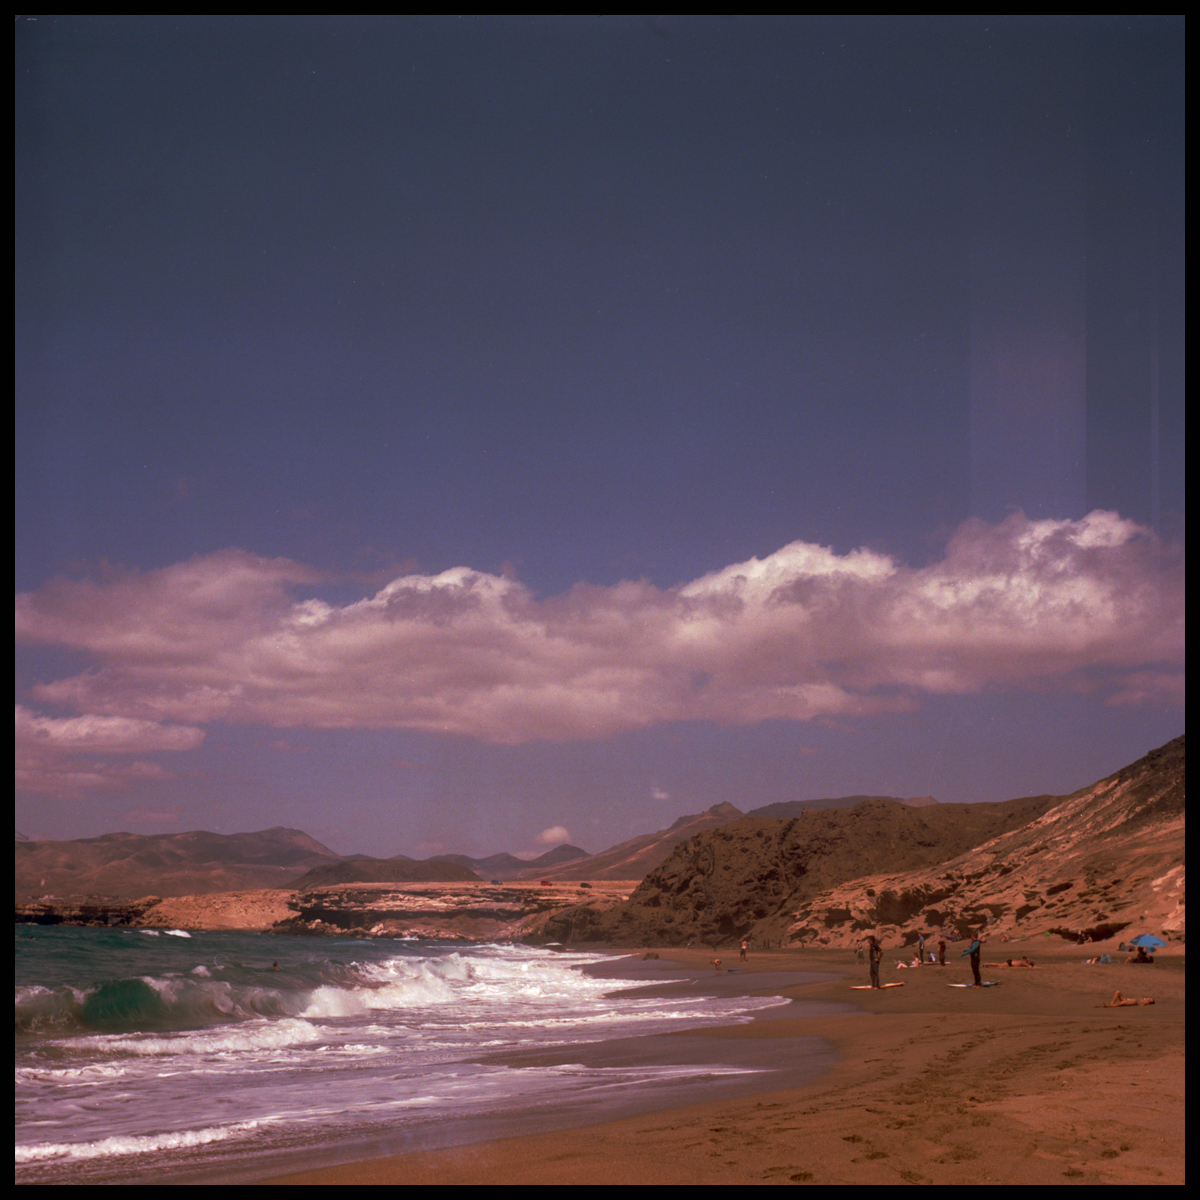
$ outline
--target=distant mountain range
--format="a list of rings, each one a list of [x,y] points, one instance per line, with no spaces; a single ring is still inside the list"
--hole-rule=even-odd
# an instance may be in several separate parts
[[[586,851],[576,846],[563,844],[531,860],[521,859],[507,853],[499,853],[483,858],[471,858],[467,856],[453,854],[439,856],[443,860],[469,868],[482,877],[506,880],[529,878],[565,863],[580,859],[591,859]]]
[[[226,835],[202,831],[160,835],[138,835],[121,831],[92,838],[64,841],[17,841],[15,881],[17,897],[94,894],[132,898],[148,894],[171,896],[252,889],[284,888],[297,874],[327,863],[340,861],[340,856],[302,831],[278,826],[264,831]]]
[[[17,842],[17,920],[43,924],[177,924],[186,928],[248,928],[327,933],[336,928],[365,936],[417,935],[487,940],[497,937],[578,945],[728,945],[743,937],[795,946],[849,946],[871,931],[891,949],[913,943],[920,934],[984,931],[995,942],[1048,935],[1099,941],[1146,931],[1179,941],[1185,933],[1185,742],[1182,736],[1113,774],[1068,796],[1040,796],[972,805],[902,802],[883,797],[767,807],[749,816],[724,803],[593,856],[564,845],[531,862],[503,854],[477,860],[340,857],[298,830],[279,828],[238,836],[194,833],[145,837],[124,833],[70,842]],[[513,871],[557,886],[515,882],[477,885],[465,895],[459,881],[479,878],[473,866],[496,876]],[[386,885],[419,880],[445,886],[406,892]],[[83,899],[88,893],[130,897],[131,903]],[[61,901],[22,903],[47,892]],[[571,882],[589,878],[598,884],[586,890]],[[637,885],[603,882],[623,876]]]
[[[350,882],[394,882],[483,880],[637,880],[668,859],[676,846],[697,834],[748,816],[794,816],[805,810],[850,808],[872,797],[852,796],[769,805],[746,814],[728,802],[713,806],[701,813],[682,816],[666,829],[638,836],[592,856],[578,846],[561,845],[530,861],[503,852],[483,858],[452,854],[419,861],[401,854],[385,860],[365,855],[341,856],[300,830],[278,827],[256,832],[225,835],[202,831],[142,836],[125,832],[67,841],[16,840],[15,895],[24,899],[48,895],[98,895],[132,898],[149,894],[172,896],[269,888],[300,889]],[[931,797],[899,801],[907,805],[935,804]]]
[[[358,856],[336,862],[319,865],[282,885],[291,890],[305,890],[339,884],[359,882],[443,882],[476,881],[481,877],[467,867],[444,859],[420,861],[401,856],[395,859],[380,859],[367,856]]]

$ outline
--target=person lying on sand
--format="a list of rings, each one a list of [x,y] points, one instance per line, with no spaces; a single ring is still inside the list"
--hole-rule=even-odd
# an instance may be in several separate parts
[[[1147,955],[1146,950],[1144,946],[1139,946],[1135,955],[1125,959],[1126,963],[1154,963],[1153,957]]]
[[[1114,993],[1112,1001],[1106,1004],[1105,1007],[1141,1006],[1152,1005],[1156,1002],[1153,997],[1144,997],[1140,999],[1130,998],[1124,998],[1119,990]]]
[[[1017,959],[1010,959],[1000,962],[984,963],[984,967],[994,967],[999,968],[1004,967],[1037,969],[1033,962],[1024,957]]]

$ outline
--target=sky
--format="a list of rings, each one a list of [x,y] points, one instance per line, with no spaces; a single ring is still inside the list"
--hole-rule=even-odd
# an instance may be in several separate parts
[[[860,794],[987,802],[1085,787],[1183,732],[1183,23],[1177,18],[43,17],[16,18],[16,829],[35,839],[294,826],[343,854],[540,853],[566,840],[593,853],[706,808]]]

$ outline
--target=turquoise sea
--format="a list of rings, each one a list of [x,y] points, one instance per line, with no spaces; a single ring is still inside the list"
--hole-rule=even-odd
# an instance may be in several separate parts
[[[600,972],[621,959],[519,946],[283,937],[251,934],[16,926],[16,1176],[18,1183],[145,1182],[149,1170],[159,1182],[263,1177],[307,1164],[365,1157],[604,1119],[621,1112],[658,1108],[709,1094],[759,1089],[755,1079],[779,1063],[728,1063],[693,1039],[662,1039],[664,1033],[741,1021],[786,1002],[775,996],[715,995],[711,980],[662,967],[674,985],[641,991]],[[812,1045],[803,1065],[809,1077],[829,1063],[828,1047]]]

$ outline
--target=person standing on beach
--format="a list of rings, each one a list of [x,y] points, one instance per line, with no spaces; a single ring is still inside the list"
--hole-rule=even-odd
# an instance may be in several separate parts
[[[940,938],[938,944],[938,964],[941,966],[945,966],[946,942],[944,938]]]
[[[925,936],[922,931],[918,936],[918,958],[922,965],[925,963]]]
[[[970,954],[970,962],[974,977],[974,987],[981,987],[980,962],[982,943],[982,935],[977,935],[971,945],[961,953],[960,957]]]
[[[740,960],[744,962],[747,956],[747,940],[743,938],[740,944]]]
[[[870,975],[871,987],[877,989],[881,987],[879,976],[879,966],[882,956],[882,948],[874,935],[869,935],[868,940],[868,954],[870,966]]]

